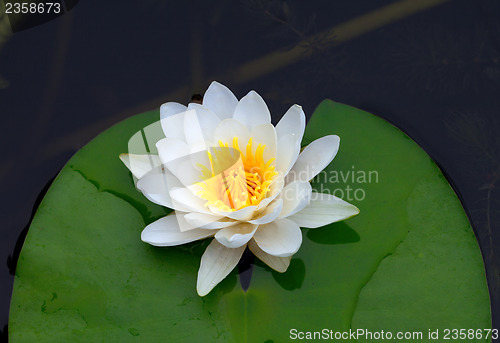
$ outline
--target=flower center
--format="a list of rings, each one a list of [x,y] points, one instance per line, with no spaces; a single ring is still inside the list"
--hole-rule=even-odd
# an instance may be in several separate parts
[[[223,211],[234,211],[249,206],[259,204],[261,200],[265,198],[270,189],[274,176],[278,174],[272,164],[274,157],[265,162],[264,157],[265,145],[259,144],[253,153],[252,146],[252,138],[250,138],[246,146],[245,153],[240,150],[237,136],[233,140],[232,148],[228,146],[228,143],[219,142],[220,147],[212,149],[208,152],[208,156],[210,163],[210,168],[200,165],[202,173],[201,178],[204,180],[196,184],[203,189],[197,194],[201,197],[206,200],[205,206],[214,206]]]

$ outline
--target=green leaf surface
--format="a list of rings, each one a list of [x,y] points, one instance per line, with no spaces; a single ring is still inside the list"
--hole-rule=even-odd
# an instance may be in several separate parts
[[[458,199],[439,169],[426,153],[402,132],[376,116],[342,104],[325,101],[316,110],[306,129],[304,145],[324,135],[337,134],[342,138],[338,156],[313,182],[316,191],[332,193],[358,206],[362,213],[351,219],[316,229],[303,229],[303,244],[286,273],[278,274],[257,260],[248,292],[241,291],[236,269],[206,297],[198,297],[195,287],[200,258],[210,240],[197,242],[177,247],[155,248],[140,241],[140,231],[149,223],[171,211],[148,202],[135,188],[131,175],[119,160],[118,155],[129,150],[129,137],[158,119],[159,113],[155,111],[133,117],[104,132],[76,154],[62,170],[40,206],[30,229],[18,263],[11,306],[9,329],[11,342],[283,342],[290,341],[295,332],[366,330],[392,332],[418,331],[423,333],[422,341],[428,341],[428,330],[450,328],[491,328],[488,291],[480,252],[472,230]],[[154,142],[149,142],[143,149],[154,151]],[[158,132],[157,124],[146,129]],[[467,342],[486,341],[469,338]]]

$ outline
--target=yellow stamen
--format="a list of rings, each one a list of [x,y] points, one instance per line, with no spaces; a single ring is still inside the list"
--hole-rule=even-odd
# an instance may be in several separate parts
[[[273,180],[278,173],[276,172],[273,164],[274,158],[264,161],[264,155],[265,145],[259,144],[253,154],[252,139],[251,137],[246,146],[246,155],[240,150],[238,143],[238,138],[234,137],[232,143],[232,148],[226,143],[219,141],[219,148],[212,149],[212,152],[207,152],[210,163],[210,167],[199,165],[202,173],[201,177],[203,181],[198,183],[202,189],[198,194],[203,198],[207,200],[205,206],[214,206],[223,211],[234,211],[249,206],[259,204],[262,199],[266,198]]]

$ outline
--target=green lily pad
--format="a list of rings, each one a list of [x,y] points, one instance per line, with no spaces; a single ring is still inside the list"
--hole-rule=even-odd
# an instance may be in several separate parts
[[[148,202],[135,188],[131,175],[118,159],[119,154],[128,151],[128,140],[137,131],[158,119],[159,113],[155,111],[133,117],[107,130],[78,152],[61,171],[39,208],[31,226],[18,263],[11,306],[9,329],[11,342],[154,342],[165,341],[188,342],[284,342],[315,330],[323,334],[360,329],[387,332],[423,332],[423,341],[428,341],[428,330],[441,330],[441,340],[445,329],[491,329],[489,297],[481,256],[474,234],[458,199],[439,169],[424,151],[401,131],[379,118],[355,108],[325,100],[315,112],[306,129],[304,144],[327,134],[338,134],[341,138],[340,152],[331,165],[312,182],[317,191],[334,193],[359,207],[362,213],[350,220],[320,228],[303,230],[303,244],[286,273],[279,275],[257,260],[248,292],[241,290],[236,269],[206,297],[197,296],[195,286],[200,257],[210,240],[201,241],[177,247],[155,248],[140,241],[140,233],[144,226],[171,211]],[[486,341],[469,337],[467,342]],[[357,337],[357,341],[365,341],[367,337]]]

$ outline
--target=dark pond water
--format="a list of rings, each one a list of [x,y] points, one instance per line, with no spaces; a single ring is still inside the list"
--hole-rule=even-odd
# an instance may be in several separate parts
[[[0,328],[7,324],[12,284],[16,241],[29,221],[38,196],[45,186],[77,149],[113,124],[136,113],[152,109],[169,100],[188,102],[192,94],[201,93],[214,78],[226,84],[240,97],[255,88],[266,100],[276,121],[292,103],[300,103],[308,116],[323,99],[328,98],[366,110],[386,119],[407,133],[439,164],[460,196],[473,224],[485,260],[493,311],[493,327],[500,327],[499,286],[499,195],[496,186],[500,171],[500,96],[500,3],[496,0],[322,1],[275,0],[169,2],[158,0],[107,2],[87,0],[78,2],[70,12],[51,21],[10,35],[0,28],[0,110],[3,132],[3,159],[0,165],[0,175],[3,180],[1,202],[0,293]]]

